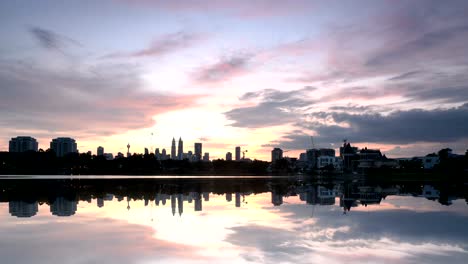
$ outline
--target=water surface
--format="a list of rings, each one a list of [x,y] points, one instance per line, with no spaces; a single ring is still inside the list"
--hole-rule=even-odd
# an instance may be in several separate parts
[[[324,263],[465,263],[468,258],[468,213],[466,185],[433,183],[371,183],[364,181],[338,181],[318,182],[306,179],[280,178],[230,177],[184,178],[81,177],[20,179],[11,176],[0,180],[0,252],[2,263]]]

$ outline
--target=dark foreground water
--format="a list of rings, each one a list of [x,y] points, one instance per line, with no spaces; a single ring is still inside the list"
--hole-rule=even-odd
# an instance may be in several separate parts
[[[205,178],[201,179],[181,178],[150,179],[143,177],[129,179],[113,177],[96,177],[51,179],[47,177],[23,179],[0,177],[0,263],[246,263],[468,263],[468,227],[467,184],[423,182],[401,183],[396,182],[379,183],[359,180],[349,181],[318,181],[307,179],[277,178]]]

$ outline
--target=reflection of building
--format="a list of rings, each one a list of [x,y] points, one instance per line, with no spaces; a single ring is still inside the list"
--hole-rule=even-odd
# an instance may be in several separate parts
[[[77,151],[77,146],[76,141],[72,138],[63,137],[59,137],[52,140],[50,144],[50,149],[54,151],[58,157],[62,157],[69,153],[76,153]]]
[[[97,206],[100,208],[104,206],[104,199],[102,198],[97,198]]]
[[[241,199],[241,194],[238,192],[236,192],[235,195],[235,205],[236,207],[240,207],[241,200],[240,197]]]
[[[209,192],[203,192],[203,195],[204,201],[209,201]]]
[[[176,209],[176,195],[174,194],[172,194],[170,198],[171,198],[171,204],[172,214],[175,215]]]
[[[77,210],[77,202],[74,200],[69,200],[63,197],[57,197],[52,203],[50,206],[50,210],[52,214],[52,215],[61,216],[69,216],[74,215]]]
[[[283,150],[279,148],[274,148],[271,152],[271,162],[273,163],[283,158]]]
[[[29,203],[30,202],[20,201],[9,201],[9,213],[13,216],[20,217],[18,218],[27,217],[31,217],[35,215],[38,211],[38,205],[37,201]]]
[[[183,203],[184,199],[183,194],[178,194],[177,198],[178,210],[179,216],[181,216],[183,212]]]
[[[226,193],[226,200],[227,202],[231,202],[232,200],[232,193]]]
[[[235,148],[235,159],[236,161],[240,161],[241,157],[240,154],[241,156],[241,149],[239,146]]]
[[[273,191],[271,193],[271,201],[274,206],[278,206],[282,204],[283,202],[283,197],[282,195],[277,193]]]
[[[200,193],[195,193],[194,196],[194,207],[195,211],[202,211],[202,201]]]
[[[202,157],[202,143],[194,143],[195,159],[195,161],[201,161]]]
[[[15,138],[11,138],[9,142],[9,152],[17,152],[34,151],[38,151],[38,143],[35,138],[34,138],[27,136],[19,136]]]

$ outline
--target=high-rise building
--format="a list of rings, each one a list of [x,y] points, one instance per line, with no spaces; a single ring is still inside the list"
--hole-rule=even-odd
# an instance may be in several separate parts
[[[17,152],[34,151],[38,151],[38,143],[35,138],[34,138],[27,136],[19,136],[15,138],[11,138],[9,142],[9,152]]]
[[[75,139],[66,137],[60,137],[52,140],[50,144],[50,149],[54,151],[58,157],[62,157],[69,153],[77,153],[77,145]]]
[[[97,149],[97,156],[103,156],[104,154],[104,148],[101,146],[100,145]]]
[[[207,151],[205,154],[204,152],[203,161],[207,162],[211,160],[209,158],[209,154]]]
[[[162,151],[161,156],[161,160],[166,160],[167,158],[167,153],[165,148],[163,148]]]
[[[283,150],[279,148],[274,148],[271,152],[271,162],[273,163],[283,158]]]
[[[183,160],[183,142],[180,136],[178,143],[178,149],[177,156],[179,160]]]
[[[148,148],[144,148],[144,155],[149,155],[149,151]]]
[[[241,157],[241,150],[240,146],[239,146],[235,148],[235,159],[236,161],[240,161]]]
[[[202,157],[202,143],[196,143],[194,144],[195,156],[195,161],[201,161]]]
[[[176,159],[176,147],[175,138],[173,138],[171,146],[171,156],[170,158],[174,160]]]
[[[231,152],[227,152],[226,155],[226,161],[232,161],[232,153]]]

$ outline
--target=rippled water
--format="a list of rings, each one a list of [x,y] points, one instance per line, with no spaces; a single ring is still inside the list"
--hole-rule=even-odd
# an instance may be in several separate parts
[[[466,185],[433,183],[371,183],[364,181],[340,181],[320,182],[304,179],[278,178],[170,178],[160,179],[134,178],[130,179],[114,178],[19,179],[0,179],[0,249],[1,263],[325,263],[465,263],[468,258],[468,213]]]

